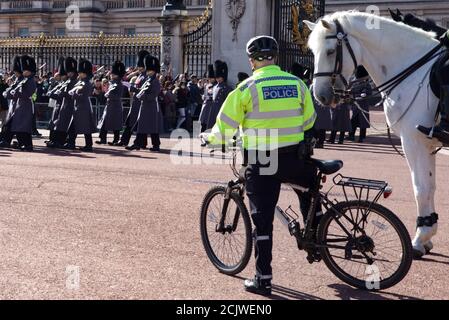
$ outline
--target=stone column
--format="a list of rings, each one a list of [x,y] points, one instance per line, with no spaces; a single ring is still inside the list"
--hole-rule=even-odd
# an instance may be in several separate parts
[[[183,72],[183,44],[182,23],[188,19],[188,13],[183,4],[182,1],[168,1],[162,12],[162,16],[157,19],[161,24],[162,35],[161,52],[161,61],[165,66],[166,70],[170,67],[174,76]]]
[[[257,35],[271,34],[270,26],[271,16],[271,0],[241,0],[236,2],[228,0],[214,1],[213,16],[213,61],[219,59],[224,61],[228,64],[229,72],[229,83],[233,84],[237,82],[237,76],[238,72],[245,72],[251,75],[252,74],[246,53],[246,45],[249,39]],[[233,5],[232,10],[229,10],[229,5]],[[245,9],[242,15],[243,5]],[[234,19],[234,25],[231,23]]]

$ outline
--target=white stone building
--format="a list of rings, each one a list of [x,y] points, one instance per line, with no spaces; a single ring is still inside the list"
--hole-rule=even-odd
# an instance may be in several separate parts
[[[166,0],[116,0],[112,1],[88,0],[55,0],[39,1],[17,0],[12,1],[6,0],[0,0],[0,37],[31,36],[37,36],[43,33],[48,36],[83,35],[98,34],[101,30],[106,34],[119,34],[126,35],[160,33],[161,27],[156,18],[160,16]],[[201,15],[210,0],[187,0],[186,2],[189,18],[193,19]],[[66,10],[71,5],[75,5],[79,8],[80,14],[79,28],[66,28],[67,17],[74,11]]]

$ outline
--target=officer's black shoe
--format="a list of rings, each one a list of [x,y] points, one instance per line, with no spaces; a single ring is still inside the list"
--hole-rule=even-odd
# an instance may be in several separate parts
[[[93,152],[93,150],[92,146],[87,146],[79,148],[80,151],[85,152]]]
[[[139,146],[134,145],[124,148],[129,151],[140,151],[141,148]]]
[[[437,139],[446,146],[448,146],[449,144],[449,124],[446,124],[442,122],[439,126],[436,126],[433,130],[433,135],[432,132],[432,128],[428,128],[423,126],[418,126],[417,129],[424,134],[430,139],[434,138]]]
[[[76,150],[76,146],[73,144],[65,143],[67,144],[64,144],[63,148],[69,150]]]
[[[160,152],[160,150],[161,152],[160,147],[153,147],[149,149],[151,152]]]
[[[111,146],[122,146],[120,142],[116,141],[112,141],[114,142],[109,142],[108,145]]]
[[[98,145],[105,145],[108,143],[106,141],[102,140],[94,142]]]
[[[244,285],[246,291],[255,294],[263,296],[269,296],[272,294],[272,290],[271,281],[262,281],[256,278],[254,279],[249,279],[245,280]]]

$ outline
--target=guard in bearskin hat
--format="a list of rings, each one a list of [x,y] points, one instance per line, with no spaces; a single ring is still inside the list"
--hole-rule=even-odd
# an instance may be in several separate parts
[[[67,75],[67,80],[53,93],[53,97],[56,98],[62,99],[61,106],[58,117],[54,122],[54,132],[50,142],[46,144],[50,148],[65,148],[70,124],[72,121],[74,110],[74,101],[73,96],[68,93],[74,88],[77,83],[78,73],[78,63],[73,57],[67,57],[64,61],[64,70]]]
[[[131,107],[129,111],[128,115],[125,121],[125,128],[120,141],[118,144],[120,146],[128,146],[132,133],[136,130],[136,126],[141,104],[139,100],[134,97],[139,93],[139,92],[146,80],[146,74],[144,61],[145,57],[149,55],[149,51],[143,50],[138,53],[137,58],[137,62],[136,66],[138,70],[136,74],[132,74],[127,77],[131,80],[135,76],[135,81],[132,82],[129,88],[129,92],[132,99]]]
[[[100,131],[100,140],[95,143],[100,144],[107,144],[107,133],[111,130],[114,134],[114,141],[109,145],[114,146],[119,145],[120,136],[120,132],[123,126],[123,110],[122,99],[124,90],[124,86],[122,80],[126,73],[126,67],[122,62],[116,61],[112,66],[112,70],[110,76],[111,79],[109,84],[109,88],[105,95],[107,99],[106,106],[104,110],[102,118],[97,127]]]
[[[228,75],[228,67],[226,63],[222,61],[218,60],[215,63],[215,76],[217,83],[213,90],[213,103],[211,111],[209,115],[208,124],[213,125],[209,129],[213,127],[216,123],[216,119],[223,104],[229,94],[233,90],[227,85]]]
[[[6,129],[3,134],[3,140],[0,144],[0,147],[9,147],[11,143],[13,136],[16,135],[18,142],[19,149],[23,151],[33,151],[32,137],[34,105],[31,98],[36,90],[36,83],[34,79],[34,76],[37,70],[35,59],[27,55],[20,56],[20,64],[23,78],[14,88],[8,92],[7,97],[17,101],[7,122]],[[17,65],[16,67],[17,61],[14,62],[14,67],[19,75],[20,73]]]
[[[74,108],[73,119],[69,129],[69,136],[66,148],[69,149],[75,149],[77,134],[83,134],[85,138],[85,146],[79,149],[82,151],[87,152],[92,152],[93,141],[92,140],[92,133],[96,132],[95,120],[90,98],[93,92],[93,86],[90,80],[93,75],[93,67],[90,61],[86,59],[80,59],[78,63],[78,81],[72,90],[69,91],[69,95],[73,96],[74,102]]]
[[[161,119],[162,115],[158,101],[158,97],[161,91],[161,86],[157,75],[160,71],[160,64],[159,59],[150,55],[147,55],[144,60],[145,68],[147,75],[147,79],[139,92],[135,97],[139,100],[141,104],[136,129],[138,133],[133,145],[127,148],[127,150],[138,150],[146,148],[148,135],[151,135],[152,145],[151,151],[156,152],[160,152],[160,136],[159,138]]]
[[[209,116],[212,111],[213,105],[213,89],[216,84],[214,67],[211,63],[208,67],[208,70],[204,77],[208,79],[208,81],[204,88],[203,99],[202,109],[200,115],[199,120],[201,124],[201,132],[205,132],[207,130],[212,128],[215,122],[216,121],[210,121],[211,117]]]

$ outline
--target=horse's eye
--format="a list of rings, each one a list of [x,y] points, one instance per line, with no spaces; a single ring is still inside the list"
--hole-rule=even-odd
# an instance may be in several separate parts
[[[337,51],[335,49],[331,49],[327,51],[327,56],[329,56],[335,53]]]

